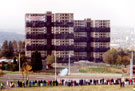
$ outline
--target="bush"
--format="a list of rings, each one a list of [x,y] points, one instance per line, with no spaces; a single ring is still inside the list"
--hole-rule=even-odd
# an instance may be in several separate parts
[[[88,70],[86,69],[80,69],[79,71],[82,73],[88,73]]]
[[[47,64],[49,69],[52,69],[53,68],[52,65],[55,61],[55,56],[53,55],[48,55],[46,59],[46,64]]]
[[[4,74],[4,73],[0,68],[0,76],[3,76]]]
[[[2,64],[2,67],[1,65],[0,69],[5,70],[5,68],[7,64]]]
[[[34,71],[38,71],[42,70],[43,65],[42,64],[42,60],[41,53],[37,51],[36,51],[32,53],[31,64],[33,72]]]
[[[112,65],[113,69],[114,68],[120,69],[124,67],[121,65]]]
[[[105,73],[109,73],[111,71],[107,68],[91,68],[91,71],[94,72]]]
[[[12,71],[17,71],[19,68],[17,64],[7,64],[5,68],[5,70]]]

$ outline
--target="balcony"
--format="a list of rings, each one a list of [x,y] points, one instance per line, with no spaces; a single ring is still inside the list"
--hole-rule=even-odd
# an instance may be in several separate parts
[[[55,34],[54,37],[54,38],[59,39],[74,39],[74,34],[70,33],[64,34],[66,33],[61,34],[63,33],[59,34]]]
[[[26,39],[45,39],[46,38],[46,34],[26,34]]]
[[[46,49],[46,46],[45,48],[46,45],[27,45],[26,48],[27,51],[30,51],[28,50],[32,51],[36,50],[41,51]]]
[[[62,46],[57,46],[53,47],[55,48],[55,50],[59,51],[57,50],[64,51],[74,50],[74,46],[72,45],[67,45],[69,46],[60,45]]]
[[[27,45],[26,48],[26,50],[30,51],[28,50],[32,51],[36,50],[40,51],[49,50],[53,50],[54,48],[54,46],[53,45],[49,46],[45,45]]]
[[[93,51],[96,52],[105,52],[109,50],[111,48],[93,48]]]
[[[46,39],[52,39],[53,38],[53,34],[46,34]]]
[[[91,38],[93,42],[110,42],[110,38]]]
[[[46,45],[46,50],[53,50],[54,48],[54,46],[52,45]]]
[[[45,22],[41,21],[33,21],[29,22],[26,22],[26,27],[35,27],[33,28],[38,27],[44,27],[45,26]]]
[[[88,38],[86,37],[82,37],[78,38],[74,38],[74,42],[88,42]]]
[[[92,28],[92,32],[110,32],[110,28],[102,27],[98,27],[100,28]]]
[[[54,26],[56,27],[60,27],[58,26],[63,27],[73,27],[74,23],[73,25],[73,22],[54,22]]]
[[[77,52],[86,52],[87,51],[87,47],[80,47],[78,48],[74,48],[74,51]]]
[[[74,32],[87,32],[87,31],[86,27],[75,27],[74,30]]]

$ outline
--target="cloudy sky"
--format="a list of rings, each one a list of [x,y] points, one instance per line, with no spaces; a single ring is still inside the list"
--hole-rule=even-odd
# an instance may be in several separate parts
[[[82,19],[86,18],[97,19],[107,19],[111,20],[111,26],[119,26],[134,27],[135,25],[135,0],[0,0],[0,29],[16,29],[11,31],[15,32],[24,33],[24,31],[25,25],[24,27],[25,22],[24,19],[25,13],[43,13],[47,11],[52,11],[53,13],[60,12],[69,12],[74,13],[74,19]]]

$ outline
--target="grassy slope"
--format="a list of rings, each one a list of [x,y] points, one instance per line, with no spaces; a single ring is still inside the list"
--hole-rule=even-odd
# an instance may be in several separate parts
[[[3,91],[133,91],[133,86],[127,86],[124,88],[120,88],[120,86],[118,85],[114,85],[110,86],[106,85],[100,86],[102,85],[98,85],[96,86],[84,86],[80,87],[82,86],[76,87],[63,87],[65,86],[59,87],[40,87],[26,88],[17,88],[2,90]]]
[[[108,66],[110,67],[104,66],[89,66],[85,67],[80,67],[80,68],[79,72],[84,73],[120,73],[121,75],[122,72],[122,68],[124,67],[118,67],[116,66],[112,67]]]

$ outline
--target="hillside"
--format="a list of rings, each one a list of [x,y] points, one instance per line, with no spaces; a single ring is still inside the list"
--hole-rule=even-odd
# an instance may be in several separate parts
[[[22,34],[20,34],[13,32],[0,32],[0,43],[1,45],[4,41],[5,40],[11,41],[14,40],[18,40],[16,41],[20,40],[24,40],[25,38],[26,37]]]

